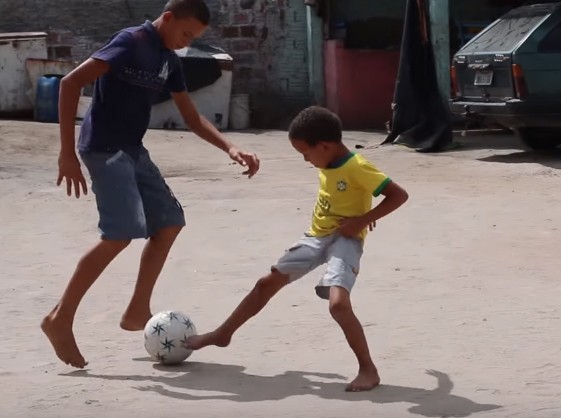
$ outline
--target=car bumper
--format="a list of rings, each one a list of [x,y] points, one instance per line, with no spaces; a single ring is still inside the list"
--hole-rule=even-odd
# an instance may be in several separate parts
[[[493,103],[456,100],[451,100],[449,104],[451,112],[456,116],[460,116],[469,120],[473,120],[485,124],[494,124],[504,126],[509,128],[532,127],[561,127],[561,103],[545,103],[542,101],[538,103],[533,103],[514,99],[507,102]]]

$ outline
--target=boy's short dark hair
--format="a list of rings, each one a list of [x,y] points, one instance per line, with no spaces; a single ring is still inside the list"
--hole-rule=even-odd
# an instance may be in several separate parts
[[[169,0],[164,8],[164,12],[171,12],[177,19],[186,19],[191,17],[196,19],[204,25],[209,25],[210,21],[210,11],[204,0]]]
[[[342,141],[342,125],[338,116],[326,108],[318,106],[313,106],[307,108],[300,112],[292,122],[289,128],[289,138],[304,141],[309,145],[314,146],[321,142],[332,142],[336,143]]]

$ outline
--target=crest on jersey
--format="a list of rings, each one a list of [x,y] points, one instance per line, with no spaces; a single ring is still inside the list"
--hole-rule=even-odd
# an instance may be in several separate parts
[[[337,184],[337,190],[342,192],[347,190],[347,185],[345,181],[344,180],[340,180]]]

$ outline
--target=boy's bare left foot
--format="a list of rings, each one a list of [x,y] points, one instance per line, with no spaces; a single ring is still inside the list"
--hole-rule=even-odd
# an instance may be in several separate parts
[[[120,326],[123,330],[130,331],[143,331],[147,323],[152,317],[151,311],[139,312],[132,310],[129,308],[124,314],[121,319]]]
[[[357,392],[368,391],[373,389],[379,385],[381,380],[376,368],[375,367],[362,370],[360,370],[358,375],[352,382],[347,385],[346,390],[348,392]]]
[[[41,328],[49,340],[58,358],[66,364],[81,369],[85,367],[88,363],[83,357],[78,349],[72,329],[72,323],[58,318],[53,312],[44,318],[41,324]]]
[[[214,345],[220,347],[226,347],[230,344],[231,336],[226,335],[218,331],[215,331],[204,334],[192,336],[188,338],[186,344],[186,348],[193,350],[198,350],[207,346]]]

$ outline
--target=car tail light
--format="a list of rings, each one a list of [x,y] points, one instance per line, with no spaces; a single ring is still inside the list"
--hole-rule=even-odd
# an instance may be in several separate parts
[[[525,98],[528,94],[528,90],[522,67],[518,64],[512,64],[512,71],[515,90],[516,97],[520,99]]]
[[[461,92],[459,86],[457,74],[457,70],[455,66],[451,66],[450,73],[451,71],[451,89],[452,97],[455,98],[461,97]]]

